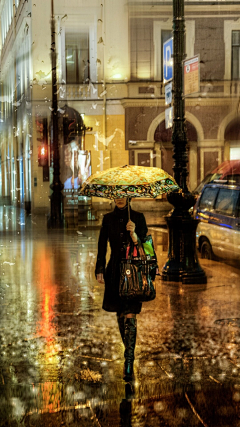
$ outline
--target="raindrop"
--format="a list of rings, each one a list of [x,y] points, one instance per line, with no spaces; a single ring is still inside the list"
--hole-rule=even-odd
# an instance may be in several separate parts
[[[85,393],[82,391],[78,391],[80,392],[76,392],[74,396],[75,399],[78,400],[84,400],[85,398]]]
[[[160,402],[162,401],[159,402],[155,402],[154,405],[154,411],[157,412],[161,412],[165,410],[165,406],[164,402]]]
[[[107,90],[105,90],[102,92],[101,93],[99,96],[102,97],[107,94]]]
[[[240,393],[239,392],[235,392],[233,395],[233,399],[235,402],[239,402],[240,400]]]

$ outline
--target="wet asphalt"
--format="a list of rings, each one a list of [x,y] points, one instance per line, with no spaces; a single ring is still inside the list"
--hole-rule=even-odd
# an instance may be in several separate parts
[[[94,275],[99,227],[88,228],[83,225],[79,230],[47,230],[45,216],[26,216],[24,211],[9,207],[0,207],[0,426],[91,426],[95,427],[216,426],[240,427],[240,269],[236,266],[219,261],[199,260],[208,277],[208,285],[185,285],[162,282],[159,276],[156,281],[157,296],[154,301],[143,304],[142,312],[138,317],[138,330],[135,354],[135,382],[127,385],[122,378],[124,350],[114,313],[106,313],[101,309],[104,287],[96,282]],[[167,258],[168,236],[166,228],[154,226],[152,218],[146,215],[150,233],[153,237],[160,267],[164,265]]]

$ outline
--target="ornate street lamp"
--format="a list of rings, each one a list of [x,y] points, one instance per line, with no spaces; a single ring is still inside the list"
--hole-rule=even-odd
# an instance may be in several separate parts
[[[198,222],[190,215],[189,210],[195,203],[195,197],[189,192],[186,181],[188,174],[187,165],[188,159],[186,147],[187,141],[185,122],[185,104],[183,94],[183,60],[185,59],[184,44],[185,27],[184,12],[184,0],[173,0],[173,44],[174,48],[173,61],[174,70],[173,81],[173,96],[174,112],[172,142],[174,149],[174,153],[173,158],[175,162],[173,168],[175,179],[180,187],[180,191],[168,194],[168,200],[174,207],[173,211],[166,217],[169,233],[169,242],[168,259],[162,270],[162,279],[165,281],[175,281],[187,284],[204,284],[208,282],[204,270],[199,266],[196,248],[196,230]]]
[[[53,0],[51,0],[51,45],[52,79],[52,123],[51,146],[51,155],[53,166],[53,181],[50,187],[52,190],[50,206],[50,215],[48,219],[48,228],[61,228],[64,226],[63,213],[63,197],[62,193],[63,185],[60,179],[60,158],[59,153],[58,130],[58,111],[57,88],[56,56],[55,33],[55,24],[53,6]]]

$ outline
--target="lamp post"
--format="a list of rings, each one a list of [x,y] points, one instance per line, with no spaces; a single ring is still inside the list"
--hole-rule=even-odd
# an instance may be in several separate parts
[[[190,215],[189,210],[195,203],[195,198],[189,191],[187,185],[187,180],[188,172],[187,167],[188,159],[186,147],[187,143],[187,139],[185,121],[185,103],[183,95],[183,60],[185,59],[184,44],[185,25],[184,14],[184,0],[173,0],[173,65],[174,69],[173,80],[173,98],[174,112],[172,141],[174,153],[173,155],[174,163],[173,169],[175,179],[181,189],[177,192],[173,192],[168,195],[168,201],[175,207],[165,218],[168,226],[169,236],[169,242],[168,259],[163,268],[162,273],[162,279],[165,281],[175,281],[187,284],[207,284],[207,279],[205,273],[198,262],[196,247],[196,230],[198,222]]]
[[[62,193],[63,185],[60,180],[60,159],[59,154],[58,131],[58,120],[57,85],[56,58],[55,31],[55,25],[53,4],[53,0],[51,0],[51,54],[52,76],[52,122],[51,145],[51,149],[53,168],[53,181],[50,187],[52,189],[52,193],[50,197],[50,214],[48,220],[48,228],[61,228],[64,226],[63,215],[63,197]]]

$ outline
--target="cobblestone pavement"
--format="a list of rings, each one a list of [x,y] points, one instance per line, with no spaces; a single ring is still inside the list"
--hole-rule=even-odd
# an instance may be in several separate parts
[[[240,314],[240,271],[236,266],[214,261],[200,260],[208,278],[207,285],[185,285],[161,282],[161,278],[156,279],[157,296],[154,301],[144,304],[138,319],[138,330],[135,366],[135,383],[126,385],[122,379],[123,357],[123,347],[117,325],[115,314],[104,312],[101,307],[104,288],[95,281],[94,270],[97,249],[98,229],[83,229],[79,231],[47,231],[45,217],[25,217],[24,212],[8,208],[0,208],[0,226],[1,230],[0,257],[0,426],[95,426],[99,427],[202,426],[240,426]],[[160,266],[164,265],[167,256],[168,236],[166,229],[150,227],[149,231],[153,236]]]

